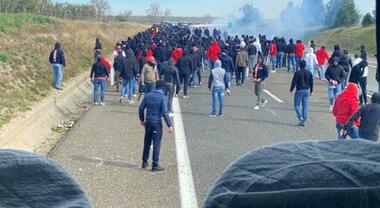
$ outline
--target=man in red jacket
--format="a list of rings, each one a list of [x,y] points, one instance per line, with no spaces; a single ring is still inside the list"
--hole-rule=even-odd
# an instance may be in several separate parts
[[[333,109],[333,114],[336,118],[336,127],[338,134],[338,139],[345,139],[347,135],[342,135],[341,132],[345,125],[351,117],[353,115],[357,112],[359,108],[358,89],[355,84],[351,83],[347,86],[346,90],[341,93],[336,99]],[[360,125],[360,121],[356,120],[352,125],[351,127],[348,127],[347,132],[349,136],[353,139],[358,139],[359,137],[358,132],[358,128]]]
[[[277,60],[275,59],[277,59],[277,55],[278,51],[277,50],[277,46],[275,40],[272,40],[271,44],[270,53],[271,62],[272,66],[272,71],[270,72],[275,73],[276,71],[276,64]]]
[[[330,58],[329,53],[325,50],[325,46],[323,46],[318,50],[317,50],[316,54],[318,62],[318,70],[320,75],[320,79],[323,80],[325,80],[325,75],[326,67],[325,69],[326,60],[327,62]]]
[[[172,52],[172,54],[171,55],[174,61],[174,64],[177,64],[178,60],[183,56],[183,49],[178,46],[176,46]]]
[[[218,59],[219,60],[218,54],[221,53],[221,50],[219,46],[217,41],[215,40],[212,45],[211,48],[210,46],[207,52],[207,58],[210,62],[210,66],[211,68],[210,70],[214,68],[215,67],[215,63]]]
[[[296,64],[297,66],[296,68],[297,72],[300,66],[300,61],[301,61],[304,54],[305,47],[301,40],[297,40],[296,47]]]

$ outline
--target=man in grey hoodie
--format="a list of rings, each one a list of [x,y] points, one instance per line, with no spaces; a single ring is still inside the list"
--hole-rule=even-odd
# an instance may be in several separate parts
[[[226,78],[226,74],[225,70],[221,67],[222,65],[221,61],[217,60],[215,63],[215,67],[211,72],[209,78],[208,87],[211,92],[212,90],[212,113],[209,115],[212,117],[217,117],[216,110],[216,103],[218,99],[219,101],[219,116],[223,116],[224,102],[225,88]]]

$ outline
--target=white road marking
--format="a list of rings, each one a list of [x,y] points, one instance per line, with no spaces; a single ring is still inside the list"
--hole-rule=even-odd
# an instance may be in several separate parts
[[[270,92],[268,90],[264,89],[264,92],[280,103],[284,103],[284,101],[280,99]]]
[[[181,206],[183,208],[198,208],[198,204],[196,196],[193,178],[190,160],[188,152],[184,127],[178,98],[173,98],[174,122],[174,129],[175,137],[176,151],[178,171],[179,183],[180,188]]]

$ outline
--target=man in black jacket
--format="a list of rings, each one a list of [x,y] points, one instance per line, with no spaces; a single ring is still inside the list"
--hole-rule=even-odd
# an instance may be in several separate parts
[[[174,59],[171,58],[167,61],[163,62],[162,67],[162,73],[164,82],[167,84],[168,88],[168,106],[169,116],[171,117],[175,116],[173,114],[173,110],[172,105],[175,89],[175,88],[179,91],[180,86],[179,75],[178,70],[174,63]]]
[[[135,83],[135,78],[138,73],[139,69],[138,63],[133,53],[129,52],[127,52],[126,56],[128,57],[124,58],[121,58],[121,66],[120,76],[121,76],[123,80],[123,84],[121,92],[120,101],[121,104],[123,97],[125,97],[128,90],[128,100],[129,104],[133,104],[134,103],[133,98],[133,94]]]
[[[261,106],[262,107],[266,107],[265,106],[268,101],[263,98],[262,95],[264,90],[265,84],[265,80],[268,78],[269,74],[267,66],[264,63],[264,59],[261,55],[258,59],[258,63],[256,65],[253,70],[253,83],[254,81],[255,94],[257,98],[256,107],[255,105],[254,110],[259,110]]]
[[[58,90],[62,90],[61,85],[63,77],[64,69],[65,65],[66,66],[64,53],[62,49],[61,50],[61,45],[58,41],[55,45],[54,49],[50,54],[49,61],[52,65],[53,72],[54,78],[54,87]]]
[[[294,98],[294,106],[299,122],[299,126],[304,126],[306,121],[307,121],[308,115],[308,108],[309,96],[312,95],[313,91],[313,76],[310,71],[309,71],[305,69],[306,65],[306,63],[303,59],[300,63],[300,70],[298,71],[294,74],[290,90],[291,94],[296,87],[296,92]],[[302,110],[301,107],[301,103],[302,105]]]
[[[193,61],[190,55],[188,50],[185,50],[184,52],[184,56],[181,57],[178,61],[177,66],[179,71],[180,81],[181,85],[183,83],[184,85],[183,90],[184,88],[183,97],[184,99],[189,98],[188,94],[188,90],[190,82],[191,75],[193,67]]]
[[[337,95],[338,96],[342,91],[342,83],[345,77],[344,75],[344,71],[343,67],[339,64],[340,59],[338,57],[334,57],[332,60],[332,64],[328,67],[325,73],[325,77],[329,83],[328,88],[328,94],[330,105],[330,109],[332,112],[334,102]]]
[[[225,73],[226,79],[226,84],[225,82],[226,90],[227,94],[230,95],[231,93],[231,88],[232,76],[234,72],[235,67],[234,62],[231,56],[229,56],[227,50],[223,51],[219,57],[220,60],[222,64],[222,68],[225,69],[226,75]]]
[[[360,118],[361,119],[361,123],[359,127],[359,137],[363,139],[374,141],[378,141],[379,137],[380,115],[380,93],[375,92],[372,97],[372,104],[366,105],[360,108],[358,112],[357,112],[350,118],[348,122],[345,126],[341,133],[343,135],[347,134],[347,132],[348,126],[352,126],[352,123],[356,120]]]
[[[102,57],[98,56],[95,63],[94,63],[92,67],[90,76],[94,86],[94,104],[97,105],[99,104],[98,93],[99,86],[101,89],[101,103],[100,103],[103,107],[105,104],[105,94],[106,90],[107,80],[109,77],[109,75],[105,65],[101,62],[101,58]]]

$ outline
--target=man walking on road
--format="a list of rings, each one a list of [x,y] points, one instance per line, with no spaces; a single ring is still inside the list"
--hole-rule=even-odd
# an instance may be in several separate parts
[[[318,68],[319,76],[320,80],[325,80],[325,67],[326,63],[330,58],[328,53],[325,49],[325,46],[322,46],[316,53],[317,58],[318,62]]]
[[[214,70],[213,68],[209,77],[208,87],[211,92],[212,90],[212,113],[209,115],[212,117],[217,117],[216,110],[217,99],[219,102],[219,112],[218,116],[223,116],[224,104],[224,95],[226,79],[226,73],[224,69],[222,68],[222,64],[220,60],[216,60],[218,61],[215,61],[215,66]]]
[[[249,57],[247,52],[245,49],[246,45],[243,41],[242,43],[241,41],[240,48],[237,53],[236,58],[236,78],[236,82],[237,86],[240,86],[244,84],[245,74],[245,70],[249,65]]]
[[[329,84],[328,87],[328,94],[330,105],[330,111],[332,111],[334,102],[336,97],[341,93],[342,89],[342,83],[344,79],[344,71],[343,67],[339,64],[339,59],[338,57],[334,57],[332,63],[327,69],[325,74],[325,78],[326,78]]]
[[[254,68],[253,73],[253,79],[255,91],[255,95],[257,96],[257,100],[256,105],[254,108],[255,110],[259,110],[260,108],[261,107],[259,106],[264,107],[268,101],[262,98],[262,94],[265,86],[265,79],[268,78],[269,74],[267,67],[264,63],[264,59],[261,55],[258,60],[258,62]]]
[[[234,63],[232,57],[229,56],[225,50],[219,57],[222,64],[222,68],[225,69],[226,75],[226,91],[229,96],[231,93],[231,88],[232,76],[235,68]]]
[[[167,97],[165,96],[166,92],[166,85],[164,81],[156,81],[156,88],[154,91],[147,94],[142,102],[139,107],[139,118],[142,126],[145,127],[145,135],[142,161],[142,168],[144,169],[148,167],[148,163],[150,148],[153,141],[153,154],[152,171],[162,171],[165,169],[159,165],[159,158],[161,143],[163,132],[162,117],[163,117],[169,129],[169,133],[173,133],[173,130],[167,107]],[[146,108],[146,117],[144,114]]]
[[[308,115],[308,108],[309,96],[312,95],[313,91],[313,76],[311,72],[307,70],[306,69],[306,62],[303,60],[301,60],[299,66],[300,64],[300,70],[299,70],[294,74],[290,90],[291,94],[296,87],[296,92],[294,98],[294,106],[299,122],[299,126],[305,126],[305,122],[307,121]],[[302,104],[302,108],[301,110],[301,106]]]

